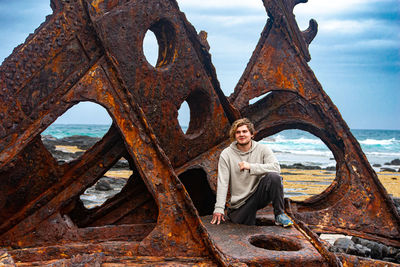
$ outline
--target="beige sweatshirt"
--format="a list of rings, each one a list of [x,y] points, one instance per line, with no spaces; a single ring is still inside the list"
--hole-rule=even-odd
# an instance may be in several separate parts
[[[214,213],[224,213],[228,188],[230,185],[231,191],[231,195],[230,204],[231,208],[239,208],[252,194],[256,189],[262,177],[269,172],[275,172],[280,173],[280,166],[271,149],[267,145],[252,141],[252,146],[250,150],[246,152],[243,152],[238,149],[235,141],[228,147],[223,150],[220,156],[218,166],[218,176],[217,195]],[[237,164],[242,161],[247,161],[250,165],[250,170],[240,171],[239,164]]]

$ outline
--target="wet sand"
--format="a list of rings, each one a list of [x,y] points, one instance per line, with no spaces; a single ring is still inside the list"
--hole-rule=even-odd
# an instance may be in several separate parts
[[[110,178],[122,178],[127,179],[132,175],[133,171],[131,170],[109,170],[103,175]]]
[[[57,145],[56,144],[55,149],[66,153],[69,153],[84,152],[86,151],[79,148],[76,146],[59,145]]]
[[[281,174],[285,180],[283,180],[285,191],[285,196],[295,200],[304,200],[313,195],[319,194],[325,190],[331,184],[335,177],[335,172],[323,170],[310,170],[288,169],[282,169]],[[400,196],[400,172],[378,172],[378,178],[390,195],[399,198]]]

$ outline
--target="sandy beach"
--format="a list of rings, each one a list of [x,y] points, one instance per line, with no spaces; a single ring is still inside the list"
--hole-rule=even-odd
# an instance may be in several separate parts
[[[289,197],[294,200],[304,200],[313,195],[316,195],[322,192],[331,184],[335,177],[335,171],[317,170],[310,170],[288,169],[282,169],[282,173],[285,191],[287,192],[286,197]],[[400,197],[400,172],[378,172],[377,174],[379,179],[389,194],[396,198]]]

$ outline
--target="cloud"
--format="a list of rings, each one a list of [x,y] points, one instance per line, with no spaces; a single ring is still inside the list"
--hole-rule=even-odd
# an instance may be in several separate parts
[[[341,13],[341,12],[345,12],[357,10],[364,10],[369,8],[367,7],[373,6],[377,3],[381,3],[390,2],[394,0],[371,0],[367,1],[363,0],[337,0],[333,1],[329,0],[310,0],[306,3],[299,4],[295,7],[294,12],[297,15],[337,15]]]
[[[241,0],[178,0],[179,6],[184,9],[189,8],[202,8],[200,9],[207,8],[236,8],[257,9],[264,8],[261,0],[249,0],[245,1]]]
[[[195,16],[191,16],[191,18],[197,21],[204,21],[208,23],[206,24],[214,23],[218,23],[219,27],[230,27],[240,25],[250,24],[257,23],[265,23],[267,19],[266,15],[262,16],[246,15],[235,16],[231,15],[193,15]]]
[[[350,41],[346,42],[337,44],[321,44],[315,45],[315,47],[313,48],[329,50],[352,51],[357,50],[368,51],[376,49],[380,50],[389,49],[398,49],[399,45],[397,41],[396,40],[386,39],[364,39],[366,40]]]
[[[326,20],[319,24],[319,31],[332,32],[346,34],[367,34],[373,31],[378,31],[385,32],[389,30],[394,33],[397,27],[394,25],[388,25],[386,21],[382,20],[373,19],[361,20],[352,20]]]

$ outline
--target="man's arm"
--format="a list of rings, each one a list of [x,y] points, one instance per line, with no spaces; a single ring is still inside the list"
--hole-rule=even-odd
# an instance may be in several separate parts
[[[250,174],[255,175],[261,175],[265,174],[269,172],[273,172],[280,173],[280,166],[272,150],[266,145],[262,145],[263,149],[263,162],[261,163],[249,163],[249,166]]]
[[[218,175],[217,192],[215,208],[213,213],[213,217],[211,221],[212,224],[216,224],[214,223],[220,224],[221,220],[225,222],[224,213],[226,200],[229,184],[230,173],[228,164],[225,160],[221,155],[219,159],[218,168]]]

